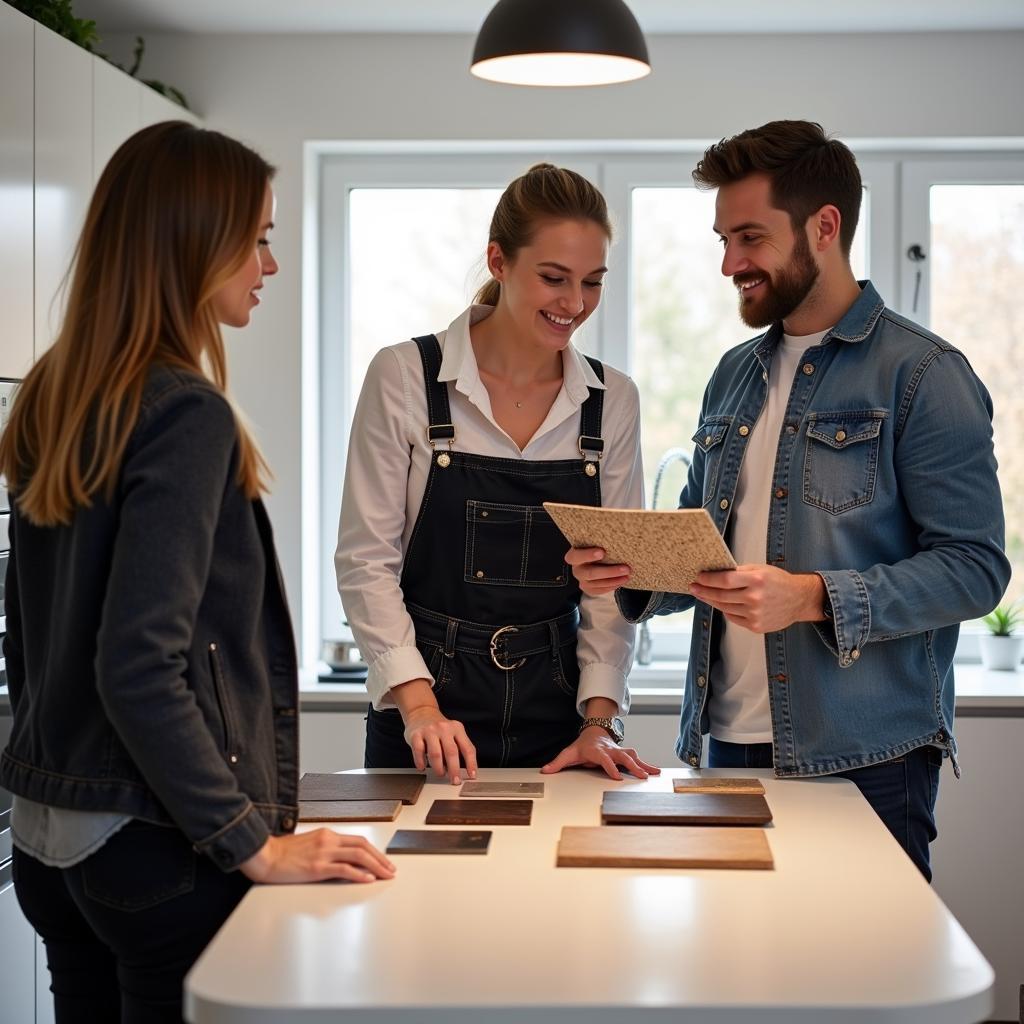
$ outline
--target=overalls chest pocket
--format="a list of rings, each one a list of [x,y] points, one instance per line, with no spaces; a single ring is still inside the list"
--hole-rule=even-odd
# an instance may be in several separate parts
[[[808,418],[803,477],[803,501],[835,516],[872,502],[874,494],[882,427],[888,410],[833,411],[811,413]]]
[[[468,500],[466,504],[466,536],[464,580],[469,583],[488,585],[538,587],[562,587],[568,584],[568,568],[564,558],[569,545],[543,506],[529,506]]]
[[[724,448],[724,441],[733,417],[713,416],[705,419],[691,438],[696,447],[695,460],[703,458],[704,466],[702,504],[707,505],[715,496]]]

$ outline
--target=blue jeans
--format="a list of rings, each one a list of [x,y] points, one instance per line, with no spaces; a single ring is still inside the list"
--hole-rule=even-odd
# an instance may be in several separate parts
[[[892,760],[862,768],[836,773],[835,777],[852,781],[927,880],[932,881],[928,846],[937,836],[934,814],[942,756],[942,750],[931,746],[923,746]],[[711,737],[709,749],[709,768],[773,768],[772,744],[736,744],[717,740]]]

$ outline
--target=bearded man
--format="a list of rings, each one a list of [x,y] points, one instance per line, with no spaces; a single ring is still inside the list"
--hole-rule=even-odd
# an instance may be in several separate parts
[[[712,767],[771,767],[779,777],[838,776],[852,780],[929,881],[929,844],[936,836],[934,809],[943,757],[959,772],[955,740],[953,658],[961,621],[984,614],[997,604],[1009,580],[1002,506],[993,452],[991,398],[961,352],[888,308],[869,281],[857,282],[848,260],[863,195],[860,175],[851,150],[808,121],[776,121],[712,145],[692,173],[698,187],[717,188],[715,230],[724,248],[722,271],[738,288],[740,313],[747,325],[768,330],[725,354],[706,388],[693,458],[679,507],[707,508],[740,565],[735,571],[703,573],[688,595],[629,590],[629,567],[599,564],[603,551],[575,550],[566,557],[587,594],[616,593],[621,612],[631,622],[694,607],[693,634],[676,753],[689,766],[702,764],[703,736],[709,733],[708,762]]]

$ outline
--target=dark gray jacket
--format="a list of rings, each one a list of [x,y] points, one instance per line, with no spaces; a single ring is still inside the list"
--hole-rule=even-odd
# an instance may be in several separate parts
[[[111,502],[98,495],[90,507],[77,510],[68,527],[33,527],[13,506],[4,647],[14,719],[12,736],[0,760],[0,783],[19,796],[57,807],[122,813],[179,827],[194,845],[227,871],[255,853],[270,834],[293,830],[297,811],[297,666],[293,636],[268,518],[262,502],[247,499],[236,481],[238,455],[235,417],[222,395],[200,376],[159,366],[150,372],[139,419],[128,446]]]

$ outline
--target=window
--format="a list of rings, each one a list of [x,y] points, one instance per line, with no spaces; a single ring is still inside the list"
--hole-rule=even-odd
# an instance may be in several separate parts
[[[1024,314],[1020,294],[1024,278],[1024,162],[1006,159],[923,162],[911,166],[904,175],[904,232],[908,248],[917,244],[924,259],[905,258],[902,309],[962,350],[990,392],[994,409],[993,430],[1006,522],[1007,554],[1014,569],[1006,601],[1024,596],[1024,454],[1020,442],[1024,435]]]
[[[602,305],[576,341],[582,348],[631,373],[641,390],[647,504],[651,505],[656,471],[664,454],[678,448],[688,455],[706,380],[723,351],[755,333],[739,320],[734,288],[720,273],[721,251],[712,231],[714,195],[691,187],[689,173],[700,151],[668,153],[551,152],[552,147],[453,146],[426,155],[405,144],[370,156],[321,148],[315,152],[320,186],[310,262],[318,265],[316,299],[307,306],[307,320],[317,324],[311,359],[319,385],[318,429],[312,430],[318,492],[303,501],[316,505],[304,531],[304,566],[308,577],[304,663],[314,664],[320,639],[344,635],[332,568],[348,429],[366,365],[378,349],[419,333],[441,329],[468,303],[482,280],[487,226],[497,198],[506,183],[539,158],[573,167],[600,186],[609,201],[616,233]],[[852,254],[856,274],[871,277],[888,304],[934,329],[964,350],[993,394],[996,410],[996,445],[1007,513],[1008,541],[1015,566],[1024,567],[1024,457],[1013,442],[1024,434],[1024,322],[1012,286],[1024,278],[1024,163],[1004,155],[942,163],[916,154],[859,155],[866,196]],[[684,658],[689,646],[689,614],[657,619],[652,628],[655,658]],[[684,480],[685,462],[675,458],[664,468],[657,507],[673,507]],[[919,243],[927,258],[916,263],[905,256],[910,245]]]

